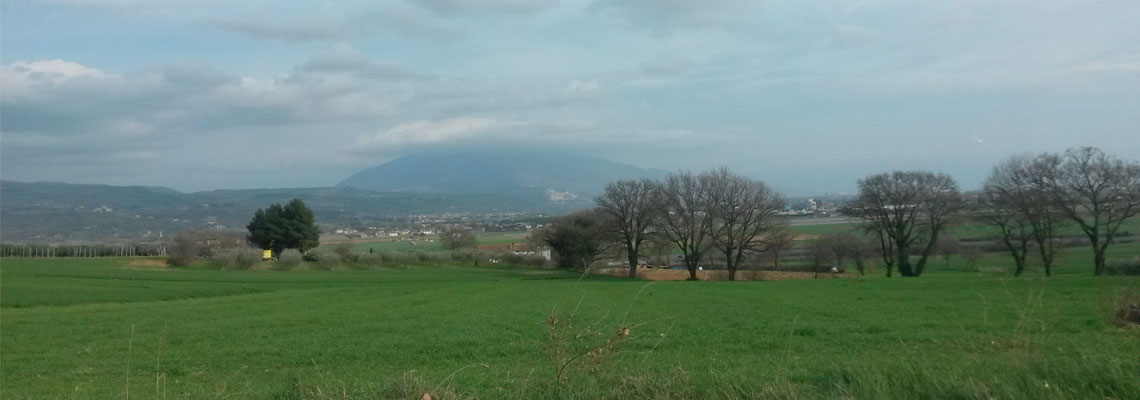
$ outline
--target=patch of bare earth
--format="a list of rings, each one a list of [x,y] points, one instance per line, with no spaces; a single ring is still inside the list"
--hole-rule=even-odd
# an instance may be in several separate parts
[[[134,268],[144,268],[148,269],[159,268],[166,268],[168,265],[166,260],[160,259],[139,259],[135,260],[132,260],[127,263],[127,267]]]

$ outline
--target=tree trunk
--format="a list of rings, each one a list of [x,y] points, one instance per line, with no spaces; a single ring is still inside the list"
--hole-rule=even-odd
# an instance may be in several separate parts
[[[699,280],[697,276],[697,266],[695,265],[686,264],[687,269],[690,275],[689,279],[688,280],[694,281]]]
[[[915,275],[913,270],[912,270],[907,252],[908,249],[902,246],[898,247],[897,261],[897,265],[899,273],[902,277],[914,277]]]
[[[1095,265],[1094,276],[1102,276],[1105,270],[1105,256],[1106,250],[1104,247],[1094,246],[1094,257]]]
[[[735,279],[736,272],[737,270],[735,266],[728,268],[728,275],[729,281],[734,281]]]
[[[630,251],[626,254],[628,254],[629,270],[628,278],[636,278],[637,269],[638,265],[638,256],[636,251]]]

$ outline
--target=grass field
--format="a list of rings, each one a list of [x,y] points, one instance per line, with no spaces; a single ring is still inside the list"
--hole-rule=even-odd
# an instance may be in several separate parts
[[[446,251],[438,241],[436,237],[432,236],[416,240],[406,240],[396,241],[384,239],[378,240],[355,241],[350,244],[355,249],[366,252],[370,249],[374,251],[406,251],[411,252],[416,251],[432,253]],[[479,245],[513,243],[526,243],[528,232],[492,232],[480,234],[478,238]],[[326,244],[322,247],[333,247],[335,244]]]
[[[4,259],[0,274],[0,383],[4,399],[139,398],[202,399],[418,398],[426,391],[440,397],[517,398],[941,398],[1140,399],[1140,329],[1114,326],[1110,309],[1117,295],[1140,294],[1140,277],[1092,277],[1085,249],[1066,249],[1054,278],[983,273],[956,257],[916,279],[878,278],[767,282],[646,282],[600,277],[579,280],[575,273],[545,270],[436,267],[318,271],[244,271],[160,268],[130,259]],[[1140,254],[1139,245],[1127,244],[1112,251],[1116,257]],[[1008,264],[999,253],[982,259],[988,270]],[[579,353],[558,378],[554,364]]]

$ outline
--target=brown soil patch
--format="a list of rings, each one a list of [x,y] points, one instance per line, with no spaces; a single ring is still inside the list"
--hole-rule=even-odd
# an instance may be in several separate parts
[[[160,259],[139,259],[137,260],[132,260],[127,263],[127,267],[138,268],[166,268],[168,265],[166,260]]]
[[[814,279],[847,278],[852,278],[854,275],[841,274],[783,271],[737,271],[736,280],[791,280]],[[636,278],[655,281],[662,280],[687,280],[689,276],[688,270],[676,269],[657,269],[647,268],[638,270]],[[697,271],[698,280],[728,280],[728,271],[724,270]],[[628,276],[628,268],[604,268],[594,272],[599,274],[622,277]]]
[[[1140,325],[1140,304],[1128,304],[1121,307],[1116,314],[1117,324],[1124,325],[1132,324],[1136,325]]]

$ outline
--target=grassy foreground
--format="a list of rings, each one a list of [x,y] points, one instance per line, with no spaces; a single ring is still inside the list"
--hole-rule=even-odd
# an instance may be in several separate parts
[[[1140,278],[1089,277],[1085,268],[1045,279],[1034,276],[1015,278],[949,270],[931,272],[918,279],[831,279],[772,282],[642,282],[598,277],[581,280],[575,274],[553,271],[443,267],[329,271],[242,271],[156,268],[125,259],[63,260],[2,260],[0,271],[0,396],[7,399],[120,398],[218,399],[417,398],[427,391],[437,398],[994,398],[1140,398],[1140,329],[1114,326],[1109,308],[1117,295],[1140,292]]]

